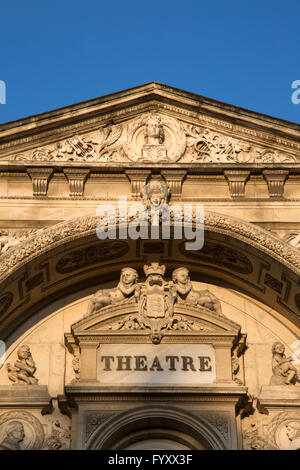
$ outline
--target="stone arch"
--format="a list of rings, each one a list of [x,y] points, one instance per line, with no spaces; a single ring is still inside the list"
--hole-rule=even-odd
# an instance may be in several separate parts
[[[100,241],[96,236],[97,217],[90,216],[70,220],[38,232],[19,245],[11,249],[1,257],[0,272],[0,332],[3,340],[24,321],[44,306],[59,298],[84,286],[89,286],[109,280],[116,280],[124,264],[136,267],[141,270],[151,250],[142,252],[140,240],[108,240]],[[300,288],[299,284],[300,264],[300,252],[270,233],[250,223],[228,216],[206,211],[205,216],[205,238],[210,244],[210,252],[203,257],[203,252],[197,255],[185,252],[182,248],[182,240],[171,239],[172,253],[162,250],[161,258],[170,271],[180,263],[188,267],[193,273],[193,279],[201,281],[201,275],[218,283],[236,288],[249,294],[276,310],[292,324],[300,327]],[[220,262],[220,252],[223,258]]]
[[[129,445],[136,436],[143,437],[156,435],[166,437],[175,440],[184,445],[190,446],[191,450],[201,449],[216,450],[222,450],[226,448],[226,442],[220,431],[210,423],[208,419],[201,415],[196,416],[191,413],[184,410],[173,407],[154,406],[148,407],[143,406],[125,411],[116,415],[96,430],[87,443],[86,449],[101,450],[121,450],[121,447]],[[134,430],[135,434],[131,434]]]

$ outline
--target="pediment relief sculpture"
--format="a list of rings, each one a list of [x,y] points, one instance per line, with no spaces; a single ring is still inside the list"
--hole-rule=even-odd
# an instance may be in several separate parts
[[[159,343],[166,331],[189,332],[187,331],[214,333],[221,332],[225,329],[239,332],[239,326],[227,319],[222,313],[221,304],[217,297],[208,290],[195,290],[192,285],[189,272],[184,266],[173,271],[172,280],[168,281],[164,279],[166,267],[154,262],[143,267],[146,277],[145,282],[138,282],[138,274],[136,270],[127,267],[122,269],[119,283],[117,287],[113,289],[100,290],[92,297],[88,305],[87,313],[81,321],[72,327],[81,330],[82,326],[89,332],[104,331],[116,332],[121,331],[133,332],[139,330],[150,334],[151,340],[155,343]]]
[[[248,142],[237,138],[216,132],[204,127],[185,123],[173,117],[157,112],[143,114],[127,122],[119,124],[110,124],[95,131],[82,135],[74,134],[66,139],[55,144],[16,154],[10,157],[14,160],[45,161],[128,162],[162,163],[166,162],[225,163],[280,163],[293,162],[297,159],[292,155]]]

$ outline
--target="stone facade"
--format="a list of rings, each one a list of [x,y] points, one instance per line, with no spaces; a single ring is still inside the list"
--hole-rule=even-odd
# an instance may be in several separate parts
[[[150,83],[135,88],[0,126],[0,328],[1,350],[7,349],[0,363],[0,449],[291,449],[300,449],[300,184],[300,125],[252,112],[160,84]],[[186,205],[204,204],[204,246],[195,250],[187,249],[186,240],[175,235],[182,218],[170,217],[170,239],[162,236],[163,211]],[[124,228],[135,220],[132,210],[136,204],[144,205],[146,213],[144,224],[149,236],[135,239],[124,237]],[[105,221],[116,225],[115,237],[100,240],[97,236],[99,225]],[[150,233],[150,212],[154,207],[157,223],[157,237]],[[109,216],[98,213],[100,204],[110,207]],[[194,212],[187,223],[196,228],[197,218]],[[125,198],[128,210],[125,219],[123,211]]]

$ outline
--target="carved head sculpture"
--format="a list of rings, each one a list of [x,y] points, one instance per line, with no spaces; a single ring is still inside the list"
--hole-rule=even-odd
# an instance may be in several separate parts
[[[148,203],[149,203],[149,201],[152,206],[157,207],[163,204],[167,204],[168,194],[169,192],[167,184],[162,181],[161,181],[154,179],[152,180],[151,180],[146,184],[144,189],[145,197],[146,198]]]
[[[172,279],[175,284],[184,285],[186,285],[190,283],[190,274],[187,268],[183,267],[180,267],[173,271],[172,275]]]
[[[300,422],[291,422],[286,425],[286,434],[289,440],[292,441],[295,439],[300,437]]]
[[[31,354],[29,346],[26,345],[22,345],[19,349],[17,353],[19,359],[21,360],[25,360],[31,357]]]
[[[274,342],[272,346],[272,354],[278,354],[283,355],[285,351],[285,347],[284,347],[283,343],[279,342]]]
[[[153,145],[162,144],[165,138],[163,126],[159,117],[154,115],[150,115],[147,120],[145,124],[145,136],[144,134],[146,144],[151,144]]]
[[[187,294],[192,288],[192,284],[190,278],[190,274],[187,268],[184,267],[180,267],[173,271],[172,275],[172,279],[174,283],[176,286],[177,291],[183,295]]]
[[[136,270],[129,267],[126,267],[121,270],[120,282],[125,285],[128,286],[130,286],[136,283],[138,278],[138,274]]]
[[[17,421],[12,421],[7,424],[6,429],[6,434],[7,438],[13,442],[18,443],[24,440],[25,435],[24,430],[23,424],[21,422]]]

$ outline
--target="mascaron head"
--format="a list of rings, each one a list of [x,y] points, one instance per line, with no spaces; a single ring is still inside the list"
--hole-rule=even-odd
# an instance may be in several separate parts
[[[150,180],[145,186],[145,191],[147,199],[151,202],[151,204],[157,205],[168,202],[167,201],[168,193],[168,189],[167,184],[163,182],[158,180]]]

